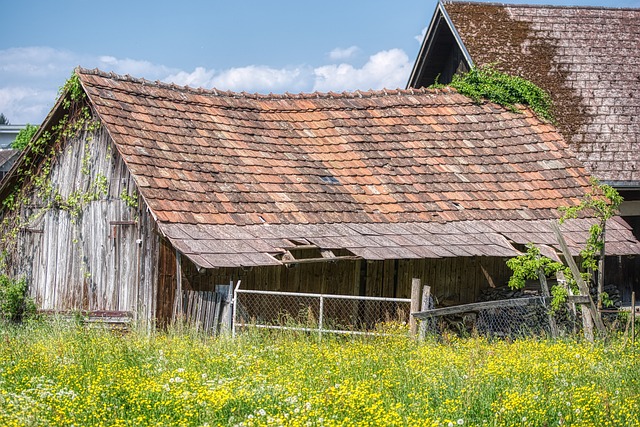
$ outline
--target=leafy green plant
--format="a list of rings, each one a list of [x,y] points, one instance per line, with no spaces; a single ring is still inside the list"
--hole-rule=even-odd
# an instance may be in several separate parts
[[[448,86],[455,88],[458,92],[471,98],[476,102],[486,99],[506,107],[512,111],[518,112],[514,104],[521,104],[529,106],[538,116],[546,120],[555,121],[551,112],[552,101],[549,95],[542,89],[533,83],[520,77],[508,75],[497,70],[491,65],[472,68],[468,73],[454,75],[452,82]],[[431,87],[445,87],[441,84],[436,84]]]
[[[577,218],[581,213],[585,212],[596,218],[597,222],[590,227],[589,234],[585,247],[580,253],[582,260],[582,267],[584,270],[584,276],[586,283],[591,280],[594,272],[598,270],[598,260],[604,248],[605,242],[605,231],[606,221],[616,215],[623,200],[623,199],[615,189],[605,184],[600,184],[597,180],[592,178],[591,183],[591,189],[583,198],[580,204],[572,207],[561,207],[560,209],[563,215],[560,219],[560,224],[569,219]]]
[[[38,130],[38,126],[29,124],[27,124],[24,128],[20,130],[15,139],[11,144],[11,148],[19,150],[23,150],[29,143]]]
[[[0,312],[4,318],[13,322],[20,322],[25,319],[34,316],[36,312],[36,307],[34,302],[28,295],[28,286],[25,278],[16,280],[4,275],[0,275]]]
[[[136,196],[134,195],[129,195],[127,189],[123,189],[120,195],[121,200],[123,200],[127,206],[135,210],[138,206],[138,200]]]
[[[527,279],[538,279],[540,272],[543,271],[546,276],[552,275],[560,271],[570,274],[562,263],[554,261],[547,257],[541,255],[539,248],[531,243],[527,244],[527,251],[522,255],[512,258],[507,261],[507,266],[514,272],[508,281],[508,286],[513,289],[520,289],[524,287]]]

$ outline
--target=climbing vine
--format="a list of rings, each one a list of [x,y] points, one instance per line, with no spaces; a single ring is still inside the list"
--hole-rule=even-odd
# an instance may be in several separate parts
[[[138,206],[138,201],[137,197],[129,195],[127,188],[123,189],[120,195],[120,198],[124,201],[127,206],[135,210]]]
[[[452,81],[448,86],[455,88],[458,92],[473,99],[477,103],[484,99],[494,102],[516,112],[515,104],[523,104],[529,106],[539,117],[551,121],[555,121],[551,112],[552,101],[549,95],[542,89],[530,81],[520,77],[508,75],[497,70],[490,65],[471,68],[469,72],[462,74],[455,74]],[[431,87],[440,88],[445,86],[437,83]]]
[[[585,247],[580,253],[582,260],[582,266],[585,273],[585,281],[589,281],[592,277],[593,272],[597,271],[598,267],[598,260],[605,244],[605,231],[606,221],[613,217],[618,211],[623,199],[615,189],[605,184],[599,184],[597,180],[592,179],[591,184],[591,189],[584,197],[579,205],[561,208],[563,215],[560,219],[561,223],[569,219],[577,218],[582,212],[586,211],[592,214],[598,221],[590,227],[589,234]]]
[[[20,166],[13,178],[11,189],[2,202],[4,216],[0,225],[2,232],[0,239],[3,249],[0,255],[0,271],[6,270],[9,255],[15,245],[18,232],[51,209],[55,208],[69,212],[73,219],[77,218],[86,204],[107,194],[107,178],[101,174],[97,174],[88,189],[73,191],[65,198],[52,182],[51,175],[52,167],[58,157],[65,142],[72,138],[80,138],[83,133],[86,141],[90,141],[93,133],[99,129],[100,123],[94,117],[88,104],[78,76],[74,73],[60,89],[59,94],[64,113],[56,123],[45,129],[40,129],[26,145]],[[90,175],[90,151],[85,144],[85,154],[82,160],[81,172],[86,175]],[[31,214],[24,213],[24,206],[30,206]]]

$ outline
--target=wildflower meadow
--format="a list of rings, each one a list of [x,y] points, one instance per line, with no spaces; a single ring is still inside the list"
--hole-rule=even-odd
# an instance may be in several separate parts
[[[322,336],[288,333],[248,332],[236,337],[205,337],[189,331],[147,332],[116,332],[79,326],[43,323],[18,327],[0,326],[0,426],[418,426],[640,426],[640,349],[621,339],[593,344],[577,339],[557,340],[527,339],[510,342],[480,338],[431,338],[421,342],[411,339],[400,326],[388,337]]]

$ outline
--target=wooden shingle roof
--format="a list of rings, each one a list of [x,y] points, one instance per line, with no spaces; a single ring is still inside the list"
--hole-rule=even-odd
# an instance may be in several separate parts
[[[549,92],[554,100],[558,127],[591,174],[602,180],[617,186],[637,186],[640,179],[640,9],[620,9],[593,7],[568,7],[525,5],[516,5],[447,1],[444,6],[449,17],[475,65],[495,64],[497,69],[529,79]]]
[[[313,244],[323,248],[345,248],[366,259],[407,258],[477,255],[509,256],[516,253],[507,239],[535,241],[545,223],[558,217],[558,207],[577,203],[590,184],[581,164],[567,153],[567,147],[553,126],[540,121],[528,109],[519,114],[490,103],[477,105],[455,91],[420,90],[288,95],[254,95],[187,88],[80,69],[77,73],[95,111],[112,138],[161,229],[176,247],[202,267],[278,264],[273,255],[294,244]],[[640,252],[623,223],[613,227],[619,253]],[[573,236],[578,243],[588,228],[587,224]]]

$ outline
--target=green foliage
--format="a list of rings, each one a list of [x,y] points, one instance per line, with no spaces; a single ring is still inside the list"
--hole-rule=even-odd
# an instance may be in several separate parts
[[[124,201],[127,206],[135,210],[138,206],[138,201],[137,197],[128,194],[128,193],[127,188],[123,189],[120,195],[120,198]]]
[[[5,275],[0,275],[0,313],[4,318],[13,322],[19,322],[35,315],[36,311],[36,306],[32,299],[28,297],[28,288],[26,280],[23,278],[18,280],[10,278]]]
[[[64,96],[62,103],[65,109],[69,109],[73,102],[78,102],[84,99],[86,96],[83,89],[78,76],[74,71],[71,76],[59,90],[59,96]]]
[[[566,302],[569,295],[568,289],[566,287],[557,285],[552,287],[551,292],[552,297],[551,306],[553,311],[559,310],[562,305]]]
[[[580,214],[584,212],[597,219],[597,222],[590,227],[589,234],[585,247],[580,253],[582,260],[582,267],[585,271],[585,281],[589,283],[594,272],[598,271],[598,260],[604,248],[605,242],[605,229],[606,221],[616,215],[623,200],[623,199],[615,189],[607,185],[599,183],[596,179],[591,179],[591,189],[583,198],[580,204],[572,207],[564,207],[560,208],[563,215],[560,219],[561,223],[569,219],[577,218]]]
[[[471,98],[476,102],[486,99],[506,107],[512,111],[517,112],[514,104],[521,104],[529,106],[538,116],[546,120],[553,121],[552,110],[552,100],[546,92],[531,82],[518,76],[510,76],[495,69],[490,65],[473,68],[467,73],[461,75],[455,74],[449,86],[455,88],[458,92]],[[443,85],[436,84],[431,87],[443,87]]]
[[[614,303],[613,302],[610,298],[608,293],[606,292],[602,292],[600,295],[600,301],[603,307],[612,307]]]
[[[123,334],[85,326],[80,312],[74,322],[38,324],[0,329],[0,425],[13,426],[241,426],[493,426],[639,426],[640,416],[637,358],[638,344],[631,346],[616,338],[605,344],[565,339],[527,339],[490,341],[482,338],[415,342],[405,335],[389,337],[323,337],[321,343],[302,333],[241,333],[235,339],[207,337],[193,332],[130,332]]]
[[[38,130],[38,126],[35,125],[27,124],[25,128],[21,129],[15,139],[11,144],[11,148],[19,150],[23,150],[29,143]]]
[[[615,189],[608,185],[599,183],[596,178],[591,178],[591,190],[583,197],[582,202],[578,205],[570,207],[561,207],[560,210],[564,213],[561,222],[567,219],[577,218],[582,211],[589,211],[594,216],[602,221],[606,221],[618,213],[618,209],[623,201],[622,197]]]
[[[4,216],[0,223],[0,243],[4,254],[3,265],[9,265],[14,254],[19,230],[52,209],[60,209],[68,211],[75,219],[87,203],[98,200],[102,196],[107,194],[108,183],[105,176],[92,172],[93,163],[88,148],[82,160],[82,173],[88,176],[94,175],[94,181],[87,190],[75,190],[67,198],[61,197],[61,192],[52,181],[51,176],[52,168],[65,145],[78,139],[90,141],[95,131],[99,129],[100,123],[94,116],[88,104],[78,76],[74,74],[59,91],[61,98],[60,103],[67,112],[56,122],[49,123],[46,129],[42,129],[37,138],[30,141],[27,145],[17,171],[12,177],[12,189],[2,202]],[[25,215],[21,207],[31,204],[30,215]]]
[[[537,279],[542,270],[546,276],[552,275],[559,271],[565,271],[566,267],[562,263],[556,262],[546,257],[540,255],[540,250],[531,243],[527,245],[527,251],[522,255],[512,258],[507,261],[507,265],[513,272],[508,284],[511,289],[522,289],[525,285],[527,279]]]

